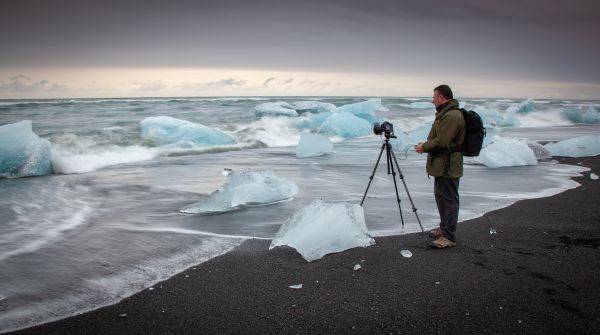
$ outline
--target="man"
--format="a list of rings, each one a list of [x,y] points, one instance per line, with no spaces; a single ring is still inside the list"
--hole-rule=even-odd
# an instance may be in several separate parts
[[[436,239],[432,245],[438,248],[444,248],[456,246],[456,239],[455,234],[457,226],[459,207],[459,196],[458,191],[460,178],[463,174],[463,159],[460,150],[456,150],[457,146],[463,143],[466,128],[464,119],[460,110],[458,101],[454,99],[452,91],[448,85],[440,85],[434,89],[432,101],[436,109],[435,120],[428,135],[427,141],[416,146],[417,153],[428,152],[426,168],[427,174],[435,177],[434,186],[434,193],[440,217],[440,227],[430,231],[430,235]]]

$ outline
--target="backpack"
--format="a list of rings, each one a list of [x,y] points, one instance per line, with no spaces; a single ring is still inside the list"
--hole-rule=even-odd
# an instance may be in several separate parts
[[[457,147],[454,151],[460,151],[463,156],[471,157],[478,156],[482,148],[483,140],[486,135],[486,131],[481,118],[476,112],[459,108],[462,114],[466,124],[465,135],[463,143]]]

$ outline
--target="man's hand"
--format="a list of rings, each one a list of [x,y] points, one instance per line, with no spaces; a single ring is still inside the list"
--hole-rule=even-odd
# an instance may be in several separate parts
[[[416,145],[416,147],[415,151],[418,153],[422,154],[423,152],[423,144],[424,143],[420,142]]]

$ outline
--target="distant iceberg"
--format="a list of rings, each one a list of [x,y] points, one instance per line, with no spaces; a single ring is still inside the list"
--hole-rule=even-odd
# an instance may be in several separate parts
[[[589,124],[600,124],[600,113],[596,111],[595,107],[590,106],[582,118],[584,123]]]
[[[481,150],[480,154],[474,159],[484,165],[491,168],[495,168],[513,166],[537,165],[537,159],[532,149],[525,143],[517,139],[501,138],[503,137],[496,136],[491,143]]]
[[[560,113],[563,118],[568,120],[574,123],[583,123],[583,117],[580,110],[577,108],[571,108],[562,110],[561,111]]]
[[[600,136],[589,135],[573,138],[554,143],[549,143],[545,145],[545,148],[549,150],[552,156],[575,157],[580,157],[595,156],[600,154]]]
[[[231,136],[215,128],[208,127],[200,124],[174,118],[167,116],[158,116],[156,117],[150,117],[146,118],[140,122],[142,130],[141,135],[143,138],[155,141],[161,144],[189,144],[209,146],[212,145],[222,145],[235,144],[236,142]]]
[[[271,171],[257,171],[247,170],[240,172],[234,172],[229,174],[226,182],[219,189],[215,191],[205,200],[190,205],[180,210],[182,213],[207,214],[220,213],[232,211],[238,209],[243,206],[254,206],[271,204],[293,198],[299,190],[294,181],[275,176]]]
[[[515,107],[509,107],[506,111],[502,120],[499,125],[501,127],[517,127],[521,125],[521,123],[518,119],[516,114],[519,108]]]
[[[375,111],[388,111],[388,108],[382,105],[380,98],[375,98],[356,103],[348,104],[341,106],[337,108],[337,112],[341,113],[345,112],[346,113],[350,113],[355,115],[366,114],[374,115]]]
[[[292,105],[286,102],[269,102],[260,104],[255,107],[255,115],[260,116],[268,115],[275,116],[289,116],[291,117],[298,116],[298,114]]]
[[[298,144],[296,148],[296,156],[299,158],[303,158],[320,156],[332,153],[333,151],[333,144],[326,135],[319,134],[306,133],[302,133]]]
[[[413,102],[409,104],[399,104],[399,106],[408,108],[417,109],[434,109],[435,107],[433,103],[429,102],[417,101],[418,102]]]
[[[51,159],[52,153],[50,141],[41,138],[32,131],[32,121],[26,120],[16,123],[0,126],[0,177],[6,177],[10,178],[32,176],[39,176],[53,173]]]
[[[522,113],[524,114],[533,112],[535,105],[535,101],[532,99],[530,98],[526,100],[517,105],[517,113]]]
[[[481,117],[485,127],[495,126],[500,124],[504,119],[504,117],[502,114],[495,110],[488,109],[482,106],[478,106],[473,110]]]
[[[371,124],[367,121],[347,112],[335,113],[325,120],[320,129],[319,133],[347,138],[351,138],[365,136],[371,134],[372,130]]]
[[[316,101],[296,101],[298,102],[293,102],[291,107],[298,113],[318,113],[331,112],[335,112],[337,108],[334,104]]]
[[[297,212],[283,224],[268,249],[286,245],[296,249],[304,259],[310,262],[321,258],[327,254],[338,252],[358,247],[368,247],[376,243],[369,233],[365,221],[363,208],[357,204],[341,203],[328,203],[321,200],[315,200],[306,207]]]

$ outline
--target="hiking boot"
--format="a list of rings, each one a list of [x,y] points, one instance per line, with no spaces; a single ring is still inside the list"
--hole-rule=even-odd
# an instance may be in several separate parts
[[[443,236],[443,234],[441,230],[441,228],[437,228],[430,230],[428,233],[428,235],[432,238],[438,239],[439,237]]]
[[[456,244],[455,242],[451,241],[444,236],[439,237],[439,238],[432,242],[432,244],[435,248],[439,248],[439,249],[451,247],[455,246]]]

